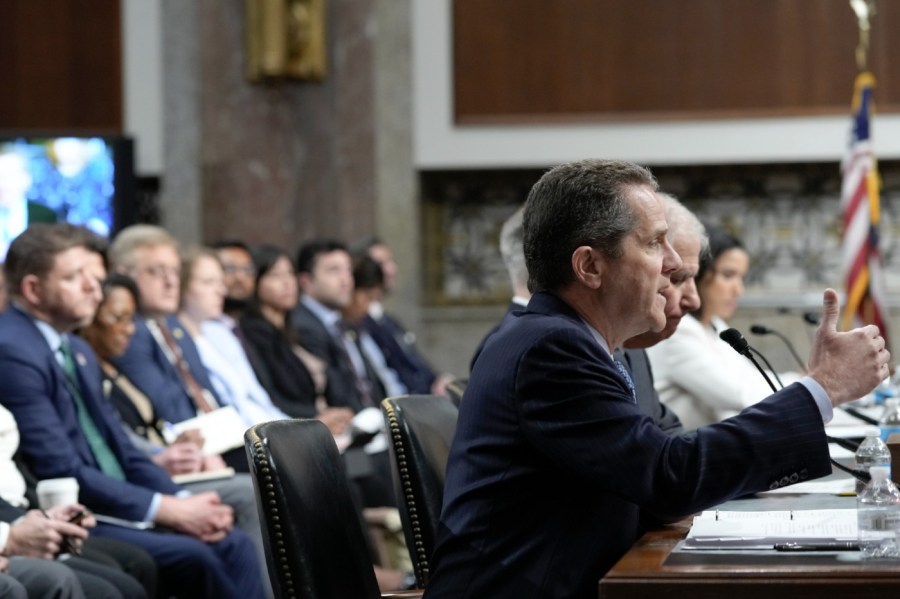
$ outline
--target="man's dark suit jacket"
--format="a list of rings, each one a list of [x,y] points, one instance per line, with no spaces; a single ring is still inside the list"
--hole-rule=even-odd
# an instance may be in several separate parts
[[[363,319],[363,326],[369,333],[382,352],[387,366],[394,370],[410,394],[430,394],[432,386],[437,376],[426,360],[418,351],[415,345],[410,342],[408,333],[399,322],[387,313],[377,320],[368,315]]]
[[[472,356],[470,363],[470,372],[474,369],[475,363],[483,350],[486,342],[495,333],[496,333],[506,320],[510,319],[515,314],[524,310],[526,307],[514,302],[510,302],[502,320],[498,323],[483,337]]]
[[[325,362],[327,366],[327,383],[325,394],[328,404],[333,407],[350,407],[355,413],[363,409],[363,399],[355,384],[356,376],[344,350],[318,317],[300,302],[291,313],[290,322],[297,334],[297,342],[305,349]],[[372,383],[372,399],[376,408],[384,397],[384,392],[377,380],[377,377],[369,376]]]
[[[745,494],[826,475],[831,471],[822,417],[808,389],[797,383],[727,421],[675,438],[667,436],[639,407],[611,359],[571,307],[551,294],[535,294],[526,311],[509,318],[488,341],[473,370],[461,408],[447,467],[443,506],[427,598],[534,597],[596,597],[599,578],[620,558],[639,536],[638,520],[642,510],[663,517],[681,517]]]
[[[8,373],[0,378],[0,401],[14,415],[22,440],[20,449],[24,462],[37,479],[75,476],[79,480],[79,500],[96,512],[131,520],[143,520],[155,492],[174,494],[180,490],[163,471],[132,445],[115,416],[96,399],[102,397],[101,372],[94,355],[85,341],[71,335],[71,344],[82,388],[86,389],[84,401],[101,434],[118,459],[126,476],[126,481],[115,480],[102,473],[79,427],[73,400],[66,386],[65,376],[47,342],[30,317],[14,306],[0,316],[0,372]]]
[[[628,349],[623,352],[625,365],[629,368],[633,379],[638,405],[644,413],[651,416],[662,430],[670,435],[679,435],[684,432],[684,428],[678,416],[670,409],[661,403],[655,387],[651,366],[645,350],[641,349]]]
[[[125,353],[121,357],[111,360],[116,368],[123,374],[152,401],[158,417],[168,422],[177,423],[197,416],[197,410],[176,366],[171,363],[148,327],[144,318],[138,317],[135,320],[135,332]],[[192,374],[199,384],[215,396],[207,371],[201,360],[195,344],[174,315],[166,318],[167,325],[181,350]]]

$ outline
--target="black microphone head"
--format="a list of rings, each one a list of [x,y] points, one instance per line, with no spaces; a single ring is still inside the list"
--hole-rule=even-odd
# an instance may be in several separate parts
[[[751,333],[758,335],[766,335],[772,333],[773,331],[767,327],[763,325],[757,324],[753,324],[750,329]]]
[[[734,350],[740,354],[745,355],[749,354],[749,344],[742,334],[736,328],[729,328],[720,333],[720,338],[731,346]]]
[[[813,312],[806,312],[802,315],[804,319],[808,324],[816,326],[820,324],[820,314]]]

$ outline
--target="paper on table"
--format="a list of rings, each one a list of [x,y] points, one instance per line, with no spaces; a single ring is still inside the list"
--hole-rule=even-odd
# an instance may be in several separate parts
[[[243,446],[243,435],[247,428],[245,423],[232,406],[226,406],[173,425],[174,431],[178,434],[191,429],[198,429],[204,438],[203,453],[210,455],[219,454]]]
[[[760,512],[707,511],[694,519],[691,529],[684,542],[684,547],[692,549],[721,549],[725,548],[770,549],[777,543],[797,541],[813,541],[820,542],[857,540],[857,515],[854,509],[838,510],[807,510]]]

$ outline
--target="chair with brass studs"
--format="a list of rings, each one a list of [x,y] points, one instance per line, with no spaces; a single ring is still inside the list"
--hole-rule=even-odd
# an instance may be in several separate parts
[[[353,501],[350,486],[340,454],[328,428],[321,421],[296,419],[268,422],[253,426],[245,434],[245,443],[258,503],[268,569],[274,593],[277,598],[321,599],[335,597],[370,599],[381,597],[421,597],[421,591],[380,594],[360,514]]]
[[[383,399],[382,407],[390,440],[389,446],[397,493],[400,499],[400,512],[418,586],[425,589],[429,579],[429,567],[441,510],[447,460],[458,417],[458,408],[448,397],[431,395],[410,395]]]

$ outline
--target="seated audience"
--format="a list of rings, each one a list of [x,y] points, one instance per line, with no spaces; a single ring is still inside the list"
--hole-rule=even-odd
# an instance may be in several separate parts
[[[362,357],[364,357],[384,389],[387,397],[406,395],[408,391],[395,370],[388,365],[384,354],[371,333],[372,322],[368,316],[370,307],[373,302],[380,302],[384,294],[384,276],[380,265],[367,255],[356,260],[353,270],[354,287],[350,304],[342,310],[342,318]]]
[[[327,378],[325,393],[329,405],[349,407],[355,412],[355,423],[366,422],[375,424],[368,430],[376,436],[364,448],[367,475],[356,480],[364,481],[363,500],[366,507],[396,506],[387,443],[383,433],[384,423],[379,406],[385,395],[385,387],[372,365],[356,343],[355,333],[344,319],[342,312],[351,304],[353,293],[353,274],[350,254],[342,243],[332,240],[317,240],[304,244],[298,251],[297,279],[302,292],[300,300],[291,314],[291,323],[295,330],[300,344],[312,354],[325,361]]]
[[[371,302],[365,324],[372,338],[379,346],[388,366],[399,375],[400,380],[410,393],[443,395],[447,384],[455,377],[449,374],[437,374],[416,346],[414,334],[403,327],[399,320],[385,311],[383,303],[385,297],[395,292],[397,287],[398,267],[390,247],[377,237],[369,237],[361,240],[353,245],[353,254],[358,257],[366,254],[381,266],[384,278],[383,296]]]
[[[274,246],[265,245],[256,249],[253,256],[257,275],[254,294],[241,321],[246,343],[262,358],[263,371],[257,371],[260,381],[264,383],[275,405],[291,417],[317,418],[327,425],[333,434],[343,434],[353,415],[351,409],[330,407],[324,399],[326,381],[324,363],[301,347],[295,341],[296,334],[290,324],[290,311],[296,305],[298,289],[292,261],[284,251]]]
[[[743,281],[749,266],[749,256],[739,240],[720,227],[708,226],[710,252],[701,263],[694,280],[701,300],[699,309],[684,319],[672,336],[647,351],[654,373],[655,385],[663,403],[677,414],[688,430],[723,420],[770,395],[772,390],[751,362],[720,339],[718,334],[730,327],[725,321],[733,316],[744,291]],[[783,373],[782,380],[787,385],[799,378],[795,373]]]
[[[135,332],[126,352],[112,360],[113,365],[150,399],[158,416],[169,423],[178,423],[212,411],[225,404],[217,395],[191,336],[185,331],[176,314],[179,307],[181,262],[177,241],[162,228],[149,225],[135,225],[126,228],[116,236],[109,249],[110,269],[134,278],[140,292],[139,317],[135,319]],[[204,456],[209,470],[224,467],[223,460],[238,471],[247,472],[248,466],[244,448],[238,447],[219,456]]]
[[[224,273],[216,254],[212,250],[201,248],[190,248],[184,257],[182,264],[180,321],[196,345],[202,362],[218,395],[226,404],[234,407],[248,427],[260,422],[288,418],[286,414],[274,406],[268,393],[259,382],[238,338],[229,326],[223,322]]]
[[[124,599],[145,597],[154,598],[156,586],[156,564],[145,551],[126,543],[88,536],[88,530],[97,524],[90,512],[76,524],[69,521],[71,517],[86,509],[82,504],[71,504],[44,510],[30,509],[28,482],[13,459],[19,445],[19,434],[15,420],[8,410],[0,405],[0,554],[14,557],[12,573],[31,593],[44,596],[47,586],[58,587],[57,592],[77,593],[77,587],[82,588],[88,597],[120,597]],[[74,571],[76,582],[72,582],[70,573],[60,570],[60,565],[50,562],[63,554],[67,556],[59,563]],[[70,585],[71,591],[63,590]]]
[[[291,315],[291,323],[297,334],[300,345],[327,364],[326,396],[330,405],[350,407],[356,413],[367,407],[377,407],[385,395],[383,386],[347,331],[341,312],[350,304],[353,292],[353,277],[351,256],[343,243],[332,240],[317,240],[303,245],[298,252],[297,270],[301,296]]]
[[[184,431],[173,440],[169,440],[169,424],[158,417],[151,401],[111,364],[111,360],[124,353],[134,332],[134,317],[139,300],[139,292],[133,280],[124,275],[113,273],[104,280],[102,298],[91,323],[79,332],[96,352],[102,372],[104,394],[122,418],[125,430],[134,444],[171,476],[190,474],[221,468],[221,464],[210,461],[202,452],[204,440],[197,429]],[[239,473],[233,476],[184,483],[184,487],[194,493],[213,491],[219,495],[223,503],[234,508],[235,524],[252,539],[257,548],[263,570],[263,577],[267,576],[258,511],[249,474]]]
[[[69,333],[91,320],[102,296],[89,259],[97,239],[86,230],[64,224],[31,226],[12,242],[5,266],[14,306],[0,317],[0,369],[7,375],[0,378],[0,401],[14,416],[22,438],[21,457],[37,478],[75,477],[79,484],[81,502],[95,513],[136,522],[151,522],[169,532],[99,522],[94,534],[132,543],[149,552],[159,565],[161,591],[165,596],[245,599],[264,596],[259,567],[253,544],[241,531],[232,529],[233,512],[212,492],[189,496],[130,442],[117,419],[104,404],[100,370],[93,352],[83,340]]]
[[[256,272],[250,248],[243,242],[236,240],[221,240],[212,246],[222,265],[224,276],[225,294],[224,313],[234,319],[238,319],[254,295]]]

